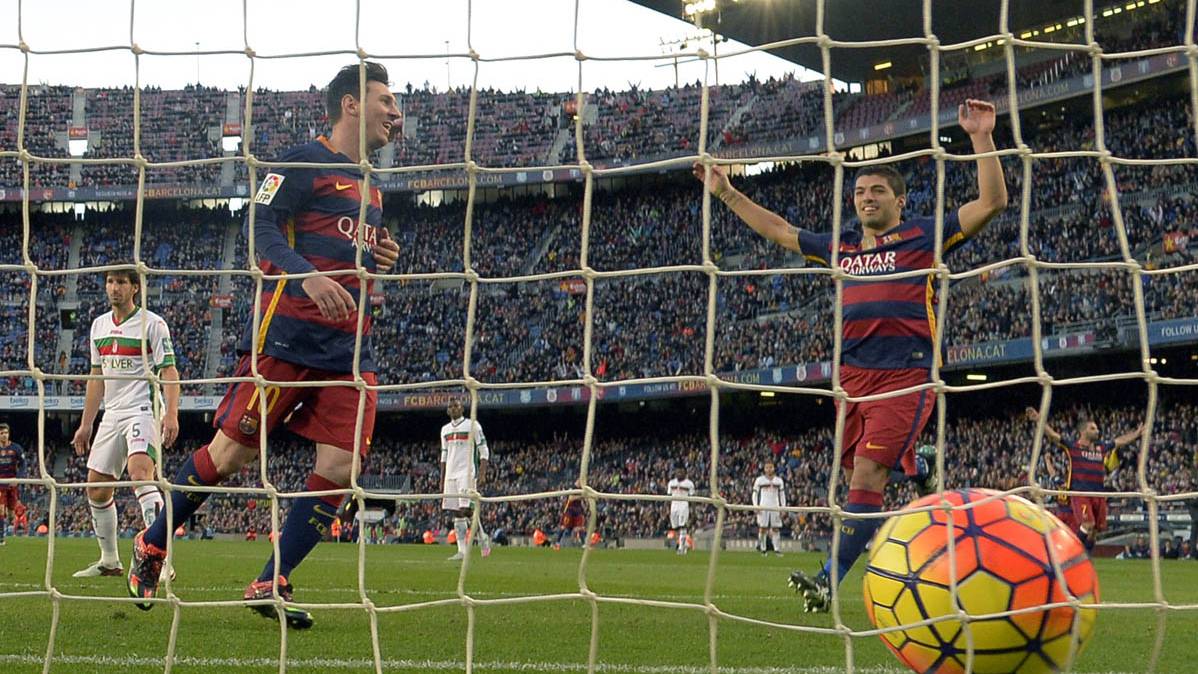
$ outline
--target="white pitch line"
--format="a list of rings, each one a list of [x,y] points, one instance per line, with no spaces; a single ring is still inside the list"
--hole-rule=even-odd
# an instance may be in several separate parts
[[[587,672],[587,663],[477,661],[472,664],[477,671],[558,672]],[[120,657],[94,655],[55,655],[52,662],[71,665],[92,665],[106,667],[162,667],[162,658],[128,656]],[[610,674],[708,674],[711,670],[708,666],[644,665],[597,663],[595,671]],[[226,658],[176,657],[175,665],[207,668],[224,667],[243,668],[254,667],[277,669],[279,660],[272,658]],[[721,666],[719,671],[723,674],[837,674],[845,671],[843,666],[787,667],[761,666]],[[296,658],[287,660],[287,668],[329,670],[373,668],[373,661],[368,659]],[[381,662],[385,669],[404,669],[422,671],[462,671],[465,666],[465,662],[454,660],[385,659]],[[40,665],[44,663],[43,654],[0,654],[0,664]],[[908,669],[886,666],[870,666],[853,669],[862,674],[908,674]],[[1094,674],[1132,674],[1125,672],[1105,671]]]
[[[587,663],[477,661],[472,664],[477,671],[558,672],[587,672]],[[75,655],[57,655],[52,659],[54,663],[108,667],[162,666],[163,658]],[[598,663],[594,671],[612,674],[709,674],[710,668],[706,666],[642,665]],[[278,660],[271,658],[221,658],[177,657],[174,664],[191,667],[278,668]],[[287,660],[287,669],[350,670],[373,669],[373,661],[368,659],[297,658]],[[384,669],[401,669],[421,671],[461,671],[466,667],[464,661],[444,660],[387,659],[382,662]],[[720,671],[725,674],[836,674],[844,671],[844,667],[733,667],[721,666]],[[42,654],[17,654],[13,655],[0,655],[0,664],[40,665],[45,662]],[[854,669],[863,674],[904,674],[908,670],[891,667],[868,667]]]
[[[456,594],[453,590],[383,589],[368,587],[368,594],[381,596],[390,595],[404,595],[428,597],[455,598]],[[650,596],[635,596],[599,591],[600,596],[615,598],[702,602],[704,597],[701,593],[687,594],[654,594]],[[717,601],[754,600],[785,601],[797,601],[793,592],[780,594],[716,594],[711,597]],[[241,593],[245,589],[241,586],[183,586],[178,588],[186,594],[190,592],[219,593]],[[467,595],[476,598],[494,597],[499,598],[522,597],[537,597],[537,594],[488,591],[468,591]],[[300,594],[338,593],[356,596],[356,590],[315,587],[304,587]],[[45,585],[38,583],[0,582],[0,588],[11,588],[19,590],[43,590]],[[862,599],[842,596],[841,601],[861,603]],[[562,592],[575,592],[577,588],[565,588]],[[64,586],[55,586],[61,591]]]

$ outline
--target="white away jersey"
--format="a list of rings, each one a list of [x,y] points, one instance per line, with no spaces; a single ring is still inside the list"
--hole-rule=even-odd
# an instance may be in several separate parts
[[[445,474],[450,477],[471,479],[475,478],[478,462],[484,459],[489,460],[489,450],[481,424],[469,419],[464,418],[445,424],[441,430],[441,462],[445,464]],[[473,425],[473,442],[470,438],[471,425]]]
[[[777,475],[771,478],[763,475],[757,477],[753,485],[752,501],[753,505],[763,506],[786,507],[783,479]]]
[[[667,487],[667,491],[669,495],[677,497],[685,497],[694,495],[695,489],[694,483],[689,479],[684,479],[680,481],[675,478],[670,480]],[[671,501],[671,508],[689,508],[689,502],[687,501]]]
[[[175,365],[175,357],[168,327],[162,317],[138,307],[118,325],[111,311],[96,318],[92,323],[90,335],[91,364],[93,371],[99,369],[103,375],[123,375],[146,376],[146,361],[156,373],[167,367]],[[157,414],[162,394],[146,380],[114,380],[104,380],[104,414],[128,415],[146,412]],[[145,359],[142,354],[143,337],[145,339]]]

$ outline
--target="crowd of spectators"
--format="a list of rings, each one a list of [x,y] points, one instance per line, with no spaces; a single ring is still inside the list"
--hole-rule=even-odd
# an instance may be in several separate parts
[[[628,91],[595,90],[586,96],[593,113],[584,116],[587,159],[604,163],[626,163],[695,153],[698,143],[702,83],[696,82],[660,90],[644,90],[632,84]],[[572,127],[574,93],[478,90],[471,158],[484,165],[508,167],[553,164],[577,157]],[[802,83],[789,76],[708,87],[708,145],[714,147],[766,142],[818,135],[824,124],[822,84]],[[133,88],[92,89],[39,85],[28,88],[24,140],[26,148],[40,157],[65,158],[74,95],[84,95],[89,160],[134,157]],[[164,162],[224,157],[221,141],[228,120],[228,95],[244,99],[246,91],[232,92],[191,84],[178,91],[145,86],[140,93],[140,152],[149,161]],[[407,166],[463,162],[471,93],[467,87],[438,92],[427,84],[419,89],[408,85],[398,93],[407,122],[394,147],[394,165]],[[313,139],[328,128],[320,91],[313,87],[306,91],[279,92],[261,89],[253,92],[252,153],[274,159],[286,148]],[[931,87],[925,78],[917,83],[896,81],[889,93],[838,93],[833,96],[835,128],[841,132],[929,112]],[[1182,44],[1185,4],[1176,0],[1143,9],[1122,20],[1099,22],[1095,38],[1107,54]],[[996,50],[988,68],[966,66],[945,71],[940,86],[940,110],[951,109],[966,98],[1006,98],[1006,71],[986,75],[1003,56]],[[1090,56],[1065,50],[1039,61],[1030,56],[1016,72],[1017,86],[1025,89],[1049,84],[1091,71]],[[217,184],[222,177],[219,163],[147,170],[146,181],[153,184]],[[19,85],[0,86],[0,148],[15,149],[21,109]],[[134,185],[138,170],[131,164],[82,165],[79,186]],[[67,185],[70,175],[69,165],[37,163],[32,168],[32,183],[44,186]],[[13,159],[0,163],[0,185],[19,185],[23,167]],[[1052,39],[1063,42],[1082,40],[1081,27],[1057,32]],[[567,141],[555,155],[555,140],[564,129]],[[245,166],[237,162],[234,179],[245,180]],[[242,110],[241,99],[231,110]]]
[[[785,483],[787,503],[792,506],[827,506],[833,441],[830,419],[795,423],[795,430],[779,431],[774,424],[745,433],[721,433],[717,469],[719,494],[734,504],[750,504],[752,483],[766,461],[773,461]],[[711,495],[711,447],[706,432],[688,432],[659,428],[649,432],[600,425],[590,454],[588,483],[601,492],[626,495],[659,495],[678,466],[683,468],[702,496]],[[945,450],[945,488],[977,487],[1010,489],[1026,484],[1035,425],[1025,420],[1018,408],[976,416],[948,417]],[[482,492],[488,495],[532,494],[572,488],[578,478],[583,445],[582,437],[566,431],[542,437],[507,437],[493,430],[488,478]],[[438,500],[417,495],[440,492],[437,442],[398,441],[380,434],[363,466],[362,485],[401,497],[400,508],[412,531],[441,529],[445,524]],[[1198,491],[1198,408],[1188,402],[1167,402],[1157,408],[1148,454],[1146,485],[1160,496]],[[216,533],[242,534],[270,531],[270,501],[262,494],[219,494],[211,498],[199,516],[200,527]],[[485,528],[517,535],[557,531],[562,506],[561,497],[488,503],[479,514]],[[599,500],[597,524],[605,537],[661,537],[667,532],[667,504],[659,501]],[[265,476],[281,493],[301,490],[314,460],[307,442],[283,432],[272,437]],[[1095,421],[1106,438],[1121,434],[1143,422],[1144,407],[1070,404],[1052,413],[1049,423],[1068,435],[1083,415]],[[827,515],[798,514],[785,517],[788,535],[803,546],[825,544],[831,528]],[[1137,442],[1120,450],[1117,466],[1107,479],[1108,489],[1122,492],[1141,491],[1135,468],[1141,446]],[[86,502],[76,490],[60,490],[62,532],[85,533],[91,529]],[[725,537],[748,538],[756,531],[752,512],[728,511],[725,521]],[[140,513],[129,490],[118,490],[122,529],[128,534],[140,527]],[[917,497],[910,482],[895,481],[886,489],[886,508],[897,508]],[[232,487],[262,487],[261,470],[253,463],[222,485]],[[191,448],[203,440],[189,437],[167,454],[166,475],[172,475]],[[85,458],[69,455],[60,482],[82,482],[86,476]],[[716,508],[699,504],[691,509],[696,528],[710,530],[715,524]],[[1115,498],[1110,501],[1113,513],[1147,513],[1143,499]],[[45,515],[44,491],[25,487],[25,499],[33,509],[32,524]],[[1066,472],[1062,450],[1045,443],[1041,460],[1053,463],[1059,476]],[[1055,487],[1044,464],[1036,469],[1037,482],[1047,489]],[[482,421],[498,418],[501,413],[482,413]],[[280,499],[282,518],[290,501]],[[934,427],[922,439],[933,443]],[[1055,508],[1054,496],[1046,496],[1046,504]]]
[[[601,380],[703,372],[708,276],[691,270],[596,279],[592,366]],[[586,284],[578,276],[535,282],[482,284],[478,296],[470,372],[484,381],[540,381],[581,376]],[[765,276],[723,276],[717,284],[715,369],[723,372],[831,359],[833,284],[826,275],[806,273]],[[603,272],[703,262],[700,199],[694,181],[651,178],[619,189],[594,192],[588,234],[588,265]],[[470,286],[459,281],[383,281],[378,283],[371,307],[382,383],[411,383],[460,377]],[[576,194],[557,197],[525,196],[475,203],[471,225],[471,267],[485,277],[570,271],[581,264],[581,204]],[[1054,159],[1034,161],[1027,248],[1047,262],[1113,261],[1123,256],[1102,176],[1091,159]],[[150,306],[170,321],[184,379],[205,377],[210,343],[221,353],[214,374],[231,374],[253,295],[253,280],[233,276],[228,308],[209,307],[220,285],[216,276],[172,274],[150,277]],[[1130,254],[1150,269],[1192,263],[1197,204],[1181,186],[1198,182],[1188,164],[1148,169],[1117,167],[1121,213]],[[140,254],[154,268],[192,270],[246,267],[247,247],[240,214],[151,203],[144,213]],[[948,293],[945,344],[955,345],[1021,338],[1031,335],[1031,299],[1025,265],[1017,264],[953,282]],[[1133,278],[1125,269],[1041,269],[1039,279],[1044,334],[1082,328],[1110,337],[1120,320],[1133,314]],[[400,246],[399,273],[462,272],[466,214],[461,201],[433,207],[394,199],[385,222]],[[60,215],[35,214],[35,262],[47,269],[66,268],[71,236],[80,236],[80,267],[100,265],[133,258],[133,232],[128,211],[89,212],[82,224]],[[742,190],[798,227],[827,231],[833,195],[831,170],[823,163],[795,165],[736,181]],[[1130,156],[1196,157],[1185,100],[1168,100],[1108,112],[1107,143]],[[712,209],[711,258],[727,272],[804,264],[764,241],[717,203]],[[956,273],[1019,256],[1020,209],[1017,205],[946,261]],[[1140,277],[1150,319],[1191,317],[1195,274],[1180,272]],[[86,372],[86,325],[105,308],[100,274],[77,276],[78,320],[69,371]],[[39,278],[39,364],[61,355],[54,337],[66,276]],[[917,160],[899,163],[908,180],[908,216],[934,213],[935,161]],[[1052,129],[1024,132],[1036,149],[1052,150],[1084,142],[1091,129],[1086,120],[1065,120]],[[975,191],[975,170],[967,162],[946,164],[946,208],[952,209]],[[28,276],[14,273],[5,315],[21,316]],[[20,261],[21,218],[4,218],[8,258]],[[22,362],[23,329],[17,321],[3,350],[5,362]],[[1007,160],[1008,190],[1016,196],[1023,188],[1017,161]],[[223,260],[224,241],[236,236],[232,263]],[[31,380],[16,380],[7,390],[31,391]],[[209,329],[217,311],[223,312],[223,332]]]

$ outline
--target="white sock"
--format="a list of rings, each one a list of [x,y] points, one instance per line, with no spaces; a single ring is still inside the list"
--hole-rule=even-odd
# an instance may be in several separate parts
[[[766,533],[763,531],[759,531],[758,538],[758,550],[765,553],[766,547]]]
[[[119,564],[117,520],[117,511],[114,500],[110,498],[106,503],[97,503],[89,499],[89,503],[92,515],[94,528],[101,553],[100,563],[108,568]]]
[[[678,545],[678,550],[686,550],[686,536],[687,536],[685,528],[679,528],[677,537]]]
[[[469,553],[468,542],[467,540],[469,528],[469,520],[466,518],[454,518],[453,522],[457,540],[458,551],[463,554]]]
[[[780,530],[775,529],[771,531],[770,536],[773,546],[775,553],[781,553],[780,538]]]
[[[164,506],[164,502],[160,491],[157,486],[151,485],[144,485],[134,489],[139,502],[145,528],[149,528],[157,518]]]
[[[488,536],[480,520],[478,528],[477,534],[479,538],[479,542],[481,547],[489,547],[490,541]]]

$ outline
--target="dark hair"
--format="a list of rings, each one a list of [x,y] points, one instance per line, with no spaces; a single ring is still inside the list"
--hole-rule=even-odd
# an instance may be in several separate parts
[[[905,180],[901,173],[892,167],[885,165],[874,165],[860,168],[855,176],[855,179],[863,176],[874,175],[883,177],[887,182],[896,196],[904,196],[907,192]]]
[[[344,96],[348,94],[357,99],[360,92],[359,64],[353,64],[342,67],[326,88],[325,99],[327,115],[331,124],[337,123],[341,116],[341,102]],[[373,62],[365,62],[365,82],[375,81],[389,86],[389,77],[386,69],[383,65]]]
[[[115,276],[119,278],[123,278],[132,284],[136,285],[140,288],[141,281],[137,271],[127,268],[119,268],[115,269],[108,269],[105,273],[105,278],[111,276]],[[132,265],[132,262],[122,261],[117,261],[112,264],[128,265]]]
[[[2,422],[0,422],[0,431],[10,431],[10,427],[8,423]]]

